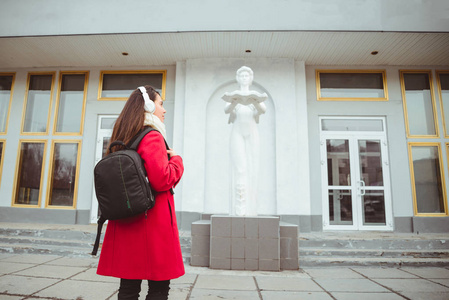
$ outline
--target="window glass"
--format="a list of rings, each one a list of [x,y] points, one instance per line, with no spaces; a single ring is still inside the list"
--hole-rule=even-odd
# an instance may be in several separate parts
[[[11,93],[13,81],[13,75],[0,75],[0,132],[4,132],[6,131],[7,119],[8,115],[11,96]]]
[[[14,204],[33,205],[38,205],[40,196],[43,162],[45,146],[45,142],[21,142],[18,164],[17,182],[14,200]]]
[[[50,189],[48,204],[52,206],[73,206],[74,204],[77,168],[78,148],[79,143],[54,143],[52,162],[51,177],[49,191]]]
[[[58,105],[56,128],[56,132],[75,133],[81,133],[81,128],[83,109],[85,99],[84,95],[86,74],[63,74],[61,78],[61,83]]]
[[[351,185],[350,180],[350,171],[349,148],[349,140],[332,139],[326,141],[327,152],[328,170],[328,186],[347,186]]]
[[[381,146],[381,140],[359,140],[358,145],[359,149],[360,173],[365,186],[383,186],[383,171],[382,167]]]
[[[322,119],[321,123],[323,131],[383,131],[383,124],[382,120],[376,119]]]
[[[0,141],[0,180],[1,180],[2,174],[3,156],[3,151],[4,145],[4,141]],[[1,181],[0,182],[1,184]]]
[[[101,120],[101,129],[113,129],[114,124],[117,119],[117,117],[103,117]]]
[[[380,100],[387,100],[387,97],[384,85],[384,72],[371,72],[367,73],[359,72],[329,72],[319,71],[319,75],[320,95],[319,100],[326,100],[322,98],[352,99],[350,98],[376,98]]]
[[[419,146],[413,145],[411,148],[413,167],[414,182],[416,202],[416,208],[418,213],[444,213],[445,209],[444,207],[445,197],[443,192],[442,173],[440,159],[439,147],[437,145],[433,146]]]
[[[449,135],[449,73],[440,73],[438,74],[439,86],[439,91],[443,110],[443,114],[445,122],[445,131],[446,135]]]
[[[163,90],[163,80],[164,74],[163,72],[143,73],[121,73],[114,74],[103,72],[102,75],[102,85],[100,98],[122,98],[127,99],[131,93],[133,91],[138,87],[144,85],[152,85],[161,95],[164,99]]]
[[[429,77],[429,73],[403,73],[403,83],[405,92],[404,99],[406,106],[408,125],[409,131],[409,135],[436,135],[436,130],[433,107],[434,107],[430,86],[431,86]]]
[[[23,132],[47,132],[48,117],[51,98],[51,94],[53,75],[30,75],[29,88],[27,98],[26,110],[24,123]]]
[[[353,225],[352,199],[351,190],[343,190],[331,189],[328,194],[329,208],[329,219],[331,225]]]

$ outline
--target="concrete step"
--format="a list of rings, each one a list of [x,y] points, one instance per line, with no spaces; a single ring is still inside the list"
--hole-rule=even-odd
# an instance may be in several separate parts
[[[399,258],[434,258],[449,259],[449,249],[429,250],[403,249],[352,249],[328,248],[299,248],[299,255],[302,257],[310,256],[319,257],[351,257],[355,258],[372,257]]]
[[[449,258],[412,258],[390,257],[361,257],[335,256],[331,257],[315,256],[300,256],[299,261],[300,268],[313,267],[321,267],[326,266],[331,267],[364,266],[377,266],[400,267],[449,267]]]
[[[376,249],[380,250],[395,249],[405,249],[428,250],[440,250],[449,249],[449,238],[445,239],[423,239],[413,238],[381,239],[353,239],[355,238],[347,239],[341,238],[343,239],[299,239],[299,248],[325,248],[340,249]]]

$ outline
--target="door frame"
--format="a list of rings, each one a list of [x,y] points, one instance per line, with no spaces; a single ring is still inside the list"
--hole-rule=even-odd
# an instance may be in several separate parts
[[[321,176],[323,230],[331,230],[380,231],[392,231],[394,227],[393,224],[393,209],[391,197],[391,188],[389,164],[386,125],[385,117],[362,117],[364,116],[351,117],[319,116],[320,140]],[[351,190],[352,200],[352,216],[353,220],[352,225],[331,225],[329,215],[329,203],[328,192],[329,190],[327,172],[328,172],[327,163],[326,139],[342,139],[349,140],[349,145],[351,184],[342,190]],[[357,180],[357,177],[361,177],[358,145],[357,140],[371,139],[380,140],[381,144],[383,184],[384,197],[386,225],[363,225],[362,196],[361,194],[362,190],[373,190],[369,188],[363,189]],[[383,131],[322,131],[322,119],[326,120],[330,119],[349,120],[381,120]]]

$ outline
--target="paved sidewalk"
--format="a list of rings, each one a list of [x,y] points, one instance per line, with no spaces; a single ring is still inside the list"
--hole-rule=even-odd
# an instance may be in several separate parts
[[[213,270],[206,268],[193,267],[186,265],[186,275],[178,279],[172,281],[169,300],[199,299],[210,300],[214,299],[275,300],[305,299],[322,300],[334,299],[343,300],[389,300],[402,299],[449,300],[449,268],[387,268],[377,267],[309,268],[298,271],[266,272],[233,271]],[[119,279],[100,276],[95,274],[98,258],[76,258],[48,255],[10,254],[0,254],[0,300],[37,299],[64,299],[89,300],[116,299]]]

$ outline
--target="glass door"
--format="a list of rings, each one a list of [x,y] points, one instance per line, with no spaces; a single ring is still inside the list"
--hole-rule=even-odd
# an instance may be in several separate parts
[[[100,115],[98,117],[97,138],[96,142],[95,161],[95,165],[105,156],[112,134],[113,127],[118,116],[119,115]],[[91,223],[96,223],[99,215],[98,204],[95,193],[95,189],[93,188],[92,204],[91,209]]]
[[[368,131],[361,130],[362,126],[357,126],[350,130],[343,132],[340,127],[339,130],[322,130],[321,135],[322,176],[323,188],[323,229],[328,230],[392,230],[392,219],[386,137],[384,132]]]

